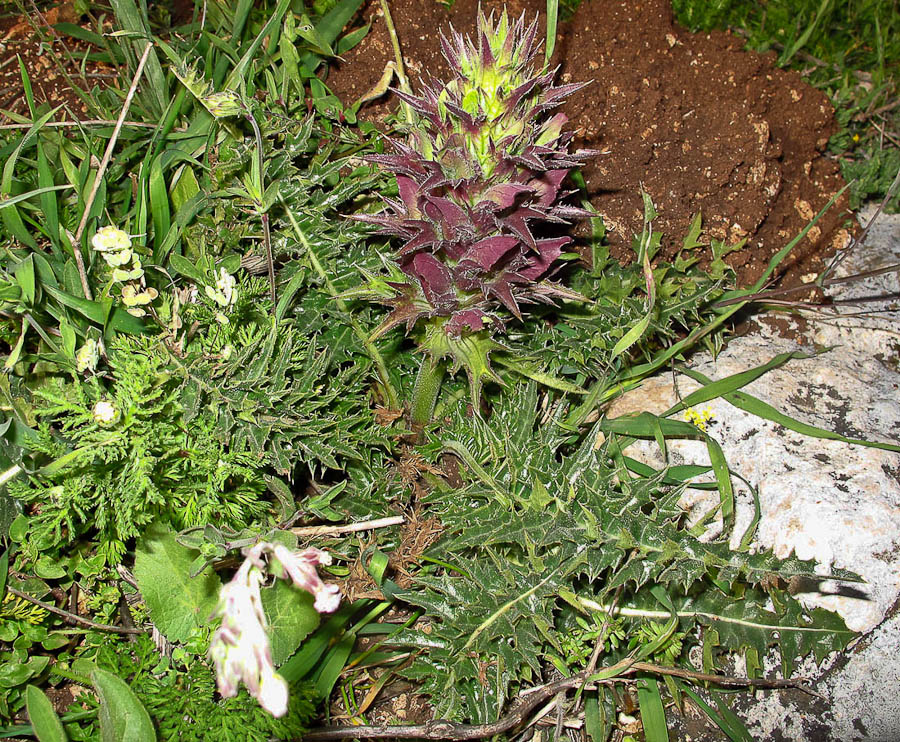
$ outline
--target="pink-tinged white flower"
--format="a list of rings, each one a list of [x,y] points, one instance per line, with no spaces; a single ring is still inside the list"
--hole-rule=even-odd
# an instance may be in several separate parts
[[[321,613],[329,613],[334,611],[338,608],[341,596],[337,585],[324,583],[318,575],[316,568],[319,564],[330,565],[332,561],[331,555],[319,549],[309,548],[303,551],[291,551],[281,544],[274,544],[273,555],[281,564],[294,585],[309,592],[315,596],[314,608]]]
[[[245,552],[245,560],[230,582],[221,587],[219,605],[215,614],[223,620],[212,638],[209,654],[215,666],[218,688],[223,697],[232,697],[237,694],[239,684],[243,682],[251,695],[257,699],[262,707],[277,718],[286,714],[288,706],[288,684],[275,672],[260,591],[266,576],[267,564],[263,555],[270,555],[282,568],[275,573],[316,596],[315,607],[319,612],[333,611],[339,606],[340,596],[337,586],[324,584],[316,572],[316,565],[331,563],[330,555],[317,549],[293,551],[279,544],[261,542]]]

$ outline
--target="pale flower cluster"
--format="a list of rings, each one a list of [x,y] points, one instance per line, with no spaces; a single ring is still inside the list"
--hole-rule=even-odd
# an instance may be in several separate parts
[[[212,637],[209,653],[215,667],[219,691],[225,697],[235,696],[242,681],[263,708],[277,718],[286,714],[288,707],[288,687],[286,681],[275,672],[260,592],[267,570],[292,581],[294,585],[315,595],[315,609],[320,612],[331,612],[337,609],[340,601],[339,589],[322,581],[315,568],[320,564],[331,564],[331,556],[325,552],[312,548],[301,551],[293,551],[280,544],[261,542],[245,552],[245,560],[230,582],[222,586],[217,614],[223,621]],[[268,555],[270,564],[265,563],[264,555]]]
[[[208,285],[205,288],[205,292],[208,298],[215,302],[222,310],[228,310],[234,305],[238,297],[238,292],[236,286],[236,278],[221,266],[216,282],[215,288]],[[228,324],[229,320],[222,312],[218,312],[215,317],[217,321],[223,324]]]
[[[77,373],[91,372],[95,372],[99,359],[99,346],[96,340],[89,337],[77,352],[75,362]]]
[[[101,425],[108,425],[114,422],[118,417],[118,411],[114,404],[107,400],[99,400],[94,406],[92,410],[92,416],[95,422]]]
[[[158,292],[153,288],[146,288],[144,282],[144,272],[141,261],[133,249],[131,238],[126,232],[111,224],[98,230],[93,237],[91,243],[94,249],[100,253],[112,270],[112,278],[114,282],[122,283],[122,301],[129,313],[138,317],[146,315],[144,307],[157,298]]]

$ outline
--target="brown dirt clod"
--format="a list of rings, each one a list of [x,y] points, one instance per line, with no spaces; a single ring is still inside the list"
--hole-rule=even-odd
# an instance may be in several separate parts
[[[743,41],[727,33],[693,34],[675,24],[669,0],[586,0],[569,23],[560,25],[554,62],[560,65],[560,82],[591,80],[591,84],[571,96],[562,108],[577,134],[576,146],[604,151],[583,169],[592,203],[605,218],[612,255],[623,261],[632,259],[631,239],[642,227],[641,187],[651,196],[659,214],[653,226],[664,235],[660,258],[671,259],[679,252],[693,215],[702,212],[706,237],[734,244],[746,238],[746,247],[728,256],[741,284],[752,283],[763,272],[771,257],[797,234],[843,185],[837,163],[822,154],[835,127],[834,112],[826,96],[807,84],[798,73],[777,68],[773,57],[743,50]],[[451,10],[423,0],[392,0],[390,7],[414,89],[419,78],[443,77],[448,69],[440,53],[439,32],[451,23],[464,34],[474,29],[479,0],[458,0]],[[378,0],[369,0],[363,16],[374,21],[370,34],[331,72],[327,83],[349,105],[373,87],[393,54]],[[821,268],[822,258],[845,246],[850,235],[846,200],[842,197],[804,238],[781,268],[791,285]],[[543,16],[543,0],[514,0],[505,3],[511,13]],[[379,117],[396,105],[396,99],[363,108],[363,116]],[[501,2],[481,0],[485,11],[502,7]]]

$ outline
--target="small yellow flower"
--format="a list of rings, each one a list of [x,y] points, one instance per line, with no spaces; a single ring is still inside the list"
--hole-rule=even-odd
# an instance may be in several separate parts
[[[144,274],[141,261],[136,258],[131,268],[115,268],[112,273],[113,280],[118,282],[135,281],[139,280]]]
[[[708,423],[714,418],[714,412],[708,407],[700,411],[692,407],[684,410],[684,419],[692,424],[702,432],[706,432]]]
[[[112,225],[108,225],[98,230],[93,237],[91,242],[94,249],[101,252],[118,252],[131,249],[132,244],[130,236],[122,230]]]
[[[130,307],[149,304],[158,297],[158,292],[152,287],[140,291],[132,284],[128,284],[122,288],[122,300],[126,307]]]
[[[117,252],[103,252],[103,258],[110,267],[115,268],[125,265],[130,262],[133,256],[133,249],[127,248]]]
[[[107,425],[112,423],[118,418],[118,411],[114,404],[107,400],[100,400],[95,405],[92,412],[93,418],[95,422],[101,425]]]

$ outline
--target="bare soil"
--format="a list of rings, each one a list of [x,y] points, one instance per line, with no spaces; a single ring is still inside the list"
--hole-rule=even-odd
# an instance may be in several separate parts
[[[29,116],[19,59],[32,88],[36,105],[47,102],[52,106],[64,106],[63,111],[55,119],[60,120],[66,116],[83,119],[88,112],[87,107],[75,91],[75,87],[88,91],[99,85],[105,85],[115,80],[116,74],[113,69],[85,59],[85,55],[94,50],[90,45],[62,35],[53,28],[57,23],[79,23],[71,0],[50,7],[46,2],[30,6],[32,11],[26,17],[15,13],[15,5],[7,4],[0,13],[0,125],[8,125],[14,121],[4,111],[23,116]]]
[[[828,139],[835,132],[834,111],[826,96],[805,83],[800,74],[776,68],[773,57],[743,50],[743,41],[727,33],[692,34],[675,24],[668,0],[585,0],[572,21],[559,27],[554,63],[560,65],[560,81],[593,81],[563,104],[580,146],[604,152],[583,170],[592,203],[605,218],[612,255],[625,262],[632,258],[631,241],[642,225],[642,187],[650,194],[660,214],[653,227],[664,235],[661,259],[677,255],[694,214],[702,212],[707,237],[735,244],[746,238],[746,245],[728,258],[742,284],[751,283],[763,272],[771,256],[795,236],[844,184],[837,163],[824,154]],[[424,0],[391,0],[390,8],[414,89],[418,78],[443,77],[448,68],[440,52],[439,33],[451,24],[462,33],[474,29],[479,0],[457,0],[452,9]],[[362,16],[373,23],[371,33],[329,74],[328,86],[349,105],[374,87],[393,53],[378,0],[369,0]],[[854,227],[842,197],[797,247],[783,267],[785,284],[807,282],[822,265],[822,259],[845,245]],[[543,18],[544,0],[508,0],[509,11]],[[397,104],[388,98],[364,108],[362,115],[378,119]],[[503,6],[496,0],[481,0],[486,11]]]

